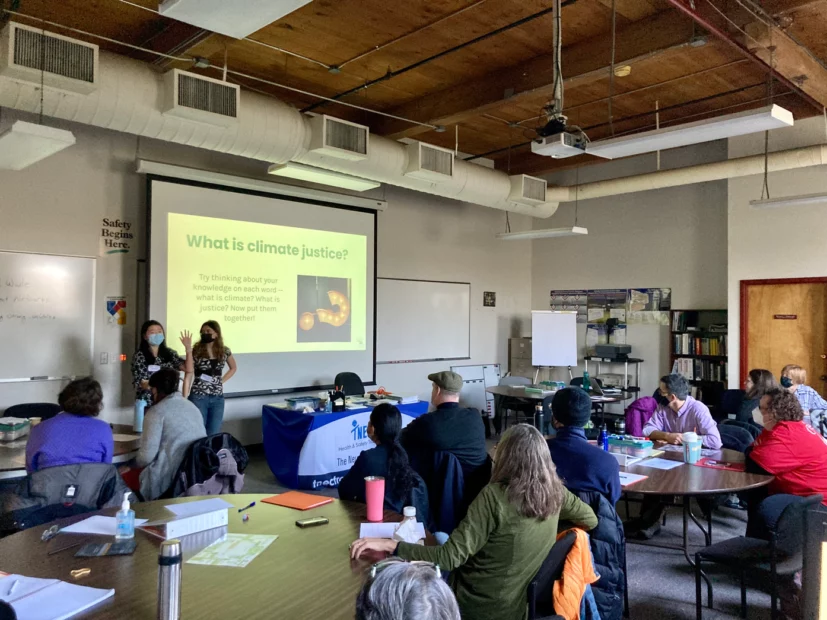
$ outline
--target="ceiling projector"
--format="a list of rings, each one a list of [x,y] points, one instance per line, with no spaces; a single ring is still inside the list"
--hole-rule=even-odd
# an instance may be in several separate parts
[[[531,146],[531,151],[536,154],[551,157],[556,159],[560,159],[574,156],[584,154],[586,150],[587,140],[582,133],[573,133],[564,131],[556,134],[538,138],[532,141]]]

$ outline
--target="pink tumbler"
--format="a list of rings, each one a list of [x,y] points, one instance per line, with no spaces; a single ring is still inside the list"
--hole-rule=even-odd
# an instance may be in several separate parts
[[[365,478],[365,488],[367,511],[367,520],[370,522],[383,522],[384,493],[385,489],[385,481],[384,477],[370,476]]]

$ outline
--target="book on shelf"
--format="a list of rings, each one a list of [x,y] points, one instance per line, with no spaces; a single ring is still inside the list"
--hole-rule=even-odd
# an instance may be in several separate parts
[[[724,361],[719,361],[703,360],[683,357],[679,357],[674,359],[672,371],[675,374],[680,374],[690,381],[708,381],[727,382],[727,370],[728,364]]]
[[[726,356],[728,348],[728,336],[724,334],[716,337],[701,337],[686,333],[673,335],[673,350],[676,355],[694,355],[717,356]]]

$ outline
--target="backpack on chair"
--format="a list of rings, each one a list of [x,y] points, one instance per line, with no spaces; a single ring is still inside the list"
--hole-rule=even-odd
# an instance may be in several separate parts
[[[245,449],[238,440],[228,433],[218,433],[192,443],[176,473],[170,488],[162,497],[171,498],[198,494],[202,495],[239,493],[243,486],[244,475],[249,459]]]

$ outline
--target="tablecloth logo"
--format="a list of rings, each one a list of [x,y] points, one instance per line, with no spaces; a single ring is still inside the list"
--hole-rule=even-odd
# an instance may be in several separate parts
[[[351,432],[354,441],[368,439],[367,425],[359,425],[357,420],[354,419],[352,422],[352,427]]]

